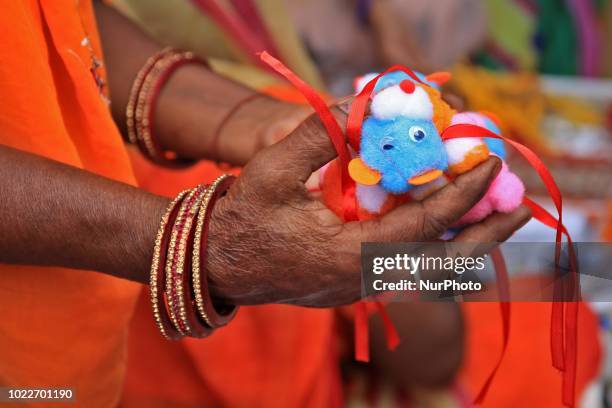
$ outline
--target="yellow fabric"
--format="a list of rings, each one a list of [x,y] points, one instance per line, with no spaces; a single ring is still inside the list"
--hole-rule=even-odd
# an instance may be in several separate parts
[[[249,71],[247,77],[236,76],[236,66],[226,62],[236,62],[246,65],[250,65],[249,59],[240,48],[217,27],[213,21],[202,13],[188,0],[171,1],[163,0],[112,0],[111,3],[120,11],[130,18],[161,43],[194,51],[199,56],[216,60],[224,60],[225,63],[212,64],[213,68],[222,74],[226,73],[223,69],[229,66],[231,78],[251,87],[257,82],[280,81],[271,75],[260,70]],[[310,59],[291,23],[287,10],[282,0],[257,0],[256,5],[278,49],[285,64],[311,85],[319,89],[323,89],[323,82],[315,66]]]

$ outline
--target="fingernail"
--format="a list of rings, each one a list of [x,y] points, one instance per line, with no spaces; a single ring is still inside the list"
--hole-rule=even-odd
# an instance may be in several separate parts
[[[494,162],[494,165],[492,173],[496,177],[502,168],[502,162],[500,158],[496,156],[492,156],[487,160],[490,160]]]
[[[512,212],[512,218],[514,221],[515,226],[514,227],[514,232],[520,229],[530,221],[532,217],[531,210],[525,206],[521,206]]]
[[[522,226],[524,225],[531,220],[532,216],[532,213],[530,208],[526,206],[523,205],[519,207],[517,211],[518,211],[520,217],[523,221],[521,225]]]

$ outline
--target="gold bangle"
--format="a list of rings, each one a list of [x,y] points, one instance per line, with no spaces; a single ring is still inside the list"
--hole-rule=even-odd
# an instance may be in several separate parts
[[[135,112],[135,108],[141,89],[143,83],[146,77],[150,72],[151,69],[159,59],[163,58],[167,55],[178,52],[168,47],[148,58],[143,67],[139,70],[131,88],[126,109],[126,122],[128,143],[135,144],[137,143],[137,137],[135,127],[135,120],[134,116]]]
[[[176,267],[175,274],[172,278],[173,289],[172,294],[176,294],[175,305],[175,315],[178,310],[177,320],[187,335],[194,336],[196,328],[191,327],[187,314],[185,300],[185,295],[184,291],[190,291],[190,286],[184,287],[185,282],[190,282],[185,278],[184,274],[190,275],[191,271],[185,269],[186,259],[189,263],[191,259],[187,259],[188,250],[187,246],[191,233],[194,221],[201,203],[205,197],[210,195],[210,189],[203,185],[199,185],[194,191],[192,196],[185,200],[185,206],[183,216],[179,220],[178,233],[180,237],[178,241],[177,258],[173,263],[173,267]]]
[[[237,311],[237,307],[233,307],[228,313],[224,314],[217,313],[208,294],[208,299],[205,301],[210,303],[210,313],[215,316],[210,316],[206,306],[202,289],[208,285],[201,280],[201,276],[205,271],[201,259],[205,254],[201,253],[202,244],[206,244],[203,240],[204,231],[206,220],[210,218],[210,213],[214,204],[210,200],[216,199],[220,189],[224,192],[235,177],[225,174],[216,179],[211,185],[209,189],[209,194],[206,200],[202,202],[199,210],[192,251],[192,281],[193,291],[195,298],[196,309],[201,319],[209,326],[214,329],[224,325],[231,320]]]
[[[178,194],[176,198],[170,203],[160,222],[154,245],[153,255],[150,273],[150,298],[155,322],[162,335],[168,339],[173,339],[178,337],[174,334],[169,333],[170,325],[165,323],[168,317],[165,313],[166,311],[160,309],[160,300],[159,295],[163,296],[163,292],[160,292],[159,283],[160,274],[164,271],[159,269],[162,256],[162,251],[166,252],[166,248],[162,248],[162,243],[164,235],[169,223],[171,214],[179,202],[184,198],[188,191],[188,189]]]
[[[182,325],[175,310],[175,302],[178,302],[178,298],[175,294],[174,278],[173,269],[175,265],[175,256],[178,251],[184,250],[184,248],[177,247],[179,238],[179,234],[183,220],[184,214],[189,203],[193,198],[196,193],[197,188],[189,190],[188,194],[181,204],[176,219],[172,228],[170,239],[168,246],[165,269],[165,291],[168,308],[168,315],[176,330],[183,336],[187,335],[187,328]]]

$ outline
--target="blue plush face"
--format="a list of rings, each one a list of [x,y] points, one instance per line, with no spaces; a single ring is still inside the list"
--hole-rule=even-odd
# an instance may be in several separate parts
[[[391,120],[383,120],[370,117],[364,121],[361,140],[360,153],[361,158],[366,165],[372,169],[377,170],[381,175],[380,185],[388,192],[396,194],[404,193],[414,187],[407,180],[431,170],[444,170],[448,167],[447,158],[443,144],[439,134],[433,123],[429,120],[413,119],[401,116]]]

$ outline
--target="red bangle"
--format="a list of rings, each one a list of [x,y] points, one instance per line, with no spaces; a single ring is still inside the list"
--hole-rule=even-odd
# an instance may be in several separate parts
[[[190,52],[181,54],[167,65],[155,80],[152,90],[146,95],[145,112],[143,112],[146,126],[143,130],[148,133],[155,152],[152,158],[158,163],[168,166],[177,167],[185,167],[195,164],[196,160],[180,158],[173,152],[163,150],[153,133],[154,113],[158,98],[164,85],[165,85],[172,74],[179,68],[187,64],[193,64],[202,65],[208,68],[208,66],[204,61],[197,58]]]
[[[141,91],[142,86],[147,76],[155,65],[159,60],[168,56],[169,55],[176,53],[176,51],[170,48],[165,48],[148,59],[138,73],[132,85],[126,109],[127,141],[132,144],[138,144],[137,140],[135,118],[135,110],[138,97]]]
[[[153,259],[151,267],[150,286],[150,292],[154,318],[157,325],[163,336],[169,339],[177,340],[181,337],[180,333],[174,328],[168,314],[165,300],[164,299],[165,277],[164,270],[166,262],[168,243],[169,245],[171,231],[177,216],[179,208],[188,191],[182,191],[169,206],[162,219],[156,238],[154,249]]]
[[[190,318],[193,310],[191,306],[191,290],[189,277],[191,273],[191,248],[190,241],[193,241],[192,233],[199,207],[203,199],[210,193],[205,185],[200,185],[185,199],[180,209],[173,234],[176,233],[176,242],[172,252],[171,268],[168,272],[170,285],[166,285],[169,290],[167,295],[170,300],[171,320],[177,323],[180,330],[187,335],[195,337],[205,337],[211,333],[211,329],[201,324],[196,320]]]
[[[234,306],[225,305],[217,308],[213,303],[210,295],[206,265],[207,247],[208,241],[209,227],[212,211],[217,200],[224,195],[236,178],[230,175],[223,175],[216,180],[210,187],[211,193],[209,200],[200,207],[193,246],[192,269],[192,279],[196,308],[201,319],[209,326],[214,329],[225,325],[234,318],[238,308]]]
[[[136,145],[144,155],[155,163],[173,167],[183,167],[194,164],[195,160],[180,158],[174,152],[163,150],[153,132],[154,112],[158,96],[172,74],[181,66],[188,64],[199,64],[208,67],[205,61],[197,58],[190,52],[181,52],[174,50],[165,50],[150,58],[137,76],[132,88],[126,111],[128,134],[129,140]]]
[[[179,321],[178,304],[178,299],[176,283],[176,272],[180,248],[179,243],[182,237],[181,235],[184,224],[184,215],[186,206],[192,201],[196,193],[196,189],[192,189],[181,203],[175,220],[170,233],[170,239],[167,251],[167,255],[165,269],[165,294],[168,307],[168,313],[171,321],[177,331],[182,335],[187,335],[189,330]]]

